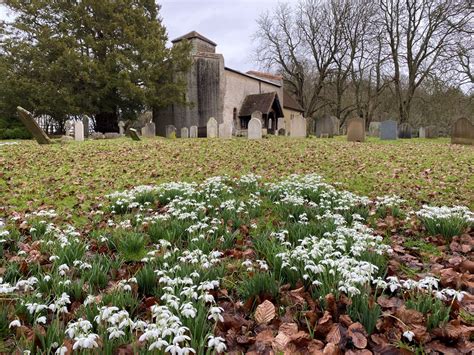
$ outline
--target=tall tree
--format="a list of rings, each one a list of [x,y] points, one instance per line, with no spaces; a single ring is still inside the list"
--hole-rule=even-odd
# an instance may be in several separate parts
[[[62,1],[32,0],[6,0],[5,4],[16,13],[15,19],[7,28],[7,34],[2,46],[10,61],[11,73],[11,85],[18,88],[17,93],[28,99],[29,107],[37,114],[48,114],[60,121],[73,114],[88,114],[95,118],[96,130],[103,132],[116,131],[118,118],[132,118],[145,108],[165,106],[171,103],[184,103],[185,82],[179,74],[187,71],[190,65],[189,45],[185,43],[171,48],[166,48],[167,34],[159,16],[160,6],[153,0],[84,0]]]

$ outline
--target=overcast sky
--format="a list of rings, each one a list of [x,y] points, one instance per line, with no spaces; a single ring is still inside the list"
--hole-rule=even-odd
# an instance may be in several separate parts
[[[256,30],[256,20],[261,13],[270,9],[276,5],[277,0],[158,0],[162,7],[161,15],[171,40],[189,32],[195,30],[218,44],[217,52],[224,55],[226,65],[236,70],[245,71],[258,68],[252,57],[253,50],[252,37]],[[7,15],[6,10],[0,6],[0,18],[4,19]],[[295,2],[298,0],[288,0],[288,2]]]

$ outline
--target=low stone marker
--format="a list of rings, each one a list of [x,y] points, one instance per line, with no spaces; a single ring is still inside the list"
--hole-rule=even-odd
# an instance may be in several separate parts
[[[192,126],[190,127],[189,136],[191,138],[198,138],[198,127],[196,126]]]
[[[232,137],[232,125],[228,123],[223,123],[219,125],[219,138],[226,139],[231,139]]]
[[[130,137],[133,138],[131,139],[135,141],[139,141],[141,140],[136,129],[132,128],[129,129]]]
[[[375,137],[379,137],[380,135],[380,127],[381,123],[379,122],[374,121],[369,124],[369,136]]]
[[[165,129],[166,138],[176,138],[176,134],[177,130],[175,126],[173,125],[167,125],[166,124]]]
[[[339,128],[340,122],[337,118],[333,116],[326,115],[316,120],[316,137],[320,137],[324,136],[331,137],[331,138],[339,134]]]
[[[419,130],[419,138],[426,138],[426,131],[425,127],[420,127]]]
[[[260,119],[256,118],[251,118],[248,124],[248,133],[247,135],[248,139],[262,139],[262,124]]]
[[[207,125],[207,138],[216,138],[218,135],[218,124],[215,118],[213,117],[212,117],[208,120]]]
[[[383,140],[396,140],[398,136],[397,126],[397,122],[393,120],[389,120],[381,122],[380,127],[380,139]]]
[[[347,141],[352,142],[364,142],[365,140],[365,121],[363,118],[357,117],[349,120],[347,126]]]
[[[457,144],[474,145],[474,125],[466,118],[459,118],[454,124],[452,128],[451,141],[452,144]]]
[[[401,125],[400,123],[398,137],[401,139],[411,139],[412,137],[412,130],[411,126],[407,123],[402,123]]]
[[[119,131],[120,135],[124,135],[125,133],[125,122],[123,121],[119,121],[118,125],[119,129]]]
[[[425,127],[425,138],[430,139],[440,138],[439,137],[439,130],[437,126],[432,125]]]
[[[104,139],[105,139],[104,133],[103,135],[101,132],[92,132],[91,134],[91,138],[95,140]]]
[[[119,133],[115,132],[106,132],[104,135],[104,139],[116,139],[121,137],[121,135]]]
[[[183,138],[189,138],[189,131],[187,127],[183,127],[182,129],[181,127],[181,133],[180,137]]]
[[[52,142],[50,138],[47,135],[39,126],[33,118],[32,114],[26,110],[21,107],[17,107],[17,112],[20,119],[30,133],[35,139],[39,144],[51,144]]]
[[[84,141],[84,125],[82,121],[76,121],[74,124],[74,137],[75,141]]]
[[[297,116],[290,120],[290,137],[299,138],[305,138],[307,133],[306,130],[306,120],[303,116]]]

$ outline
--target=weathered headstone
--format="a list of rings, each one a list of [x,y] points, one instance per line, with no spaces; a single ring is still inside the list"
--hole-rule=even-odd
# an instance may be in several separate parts
[[[173,125],[167,125],[166,124],[165,129],[166,138],[176,138],[176,134],[177,130],[175,126]]]
[[[72,136],[74,133],[73,126],[74,128],[74,122],[71,120],[67,120],[65,123],[65,135],[70,136]]]
[[[295,116],[297,117],[292,118],[290,122],[290,137],[301,138],[305,138],[307,134],[306,127],[306,120],[304,117],[300,116]]]
[[[84,137],[87,138],[89,137],[90,131],[90,121],[88,116],[84,116],[82,122],[83,122],[84,132]]]
[[[326,115],[316,120],[316,137],[323,137],[321,136],[326,135],[329,137],[333,137],[339,134],[339,128],[340,122],[337,118],[333,116]]]
[[[379,122],[374,122],[376,121],[369,123],[369,136],[375,137],[379,137],[380,135],[380,127],[381,123]]]
[[[350,142],[364,142],[365,140],[365,121],[363,118],[357,117],[349,120],[347,126],[347,140]]]
[[[248,124],[248,139],[261,139],[262,137],[262,124],[260,119],[256,118],[251,118]]]
[[[155,137],[156,135],[156,126],[154,122],[149,122],[146,124],[147,130],[147,134],[148,132],[149,137]]]
[[[125,133],[125,122],[123,121],[119,121],[118,125],[119,129],[119,131],[120,135],[124,135]]]
[[[213,117],[212,117],[208,120],[207,125],[207,138],[216,138],[218,134],[218,124],[215,118]]]
[[[226,139],[231,139],[232,137],[232,125],[229,123],[223,123],[219,125],[219,138]]]
[[[380,127],[380,139],[383,140],[396,140],[398,135],[397,126],[397,122],[393,120],[389,120],[381,122]]]
[[[52,142],[45,132],[41,129],[33,118],[31,113],[21,107],[17,107],[18,116],[27,129],[39,144],[51,144]]]
[[[419,130],[419,138],[426,138],[426,131],[425,127],[420,127]]]
[[[198,136],[198,127],[196,126],[192,126],[190,127],[189,136],[191,138],[197,138]]]
[[[139,141],[141,140],[136,129],[132,128],[129,129],[130,137],[133,138],[131,139],[135,141]]]
[[[451,140],[451,144],[459,144],[474,145],[474,125],[466,118],[459,118],[454,124],[452,129]]]
[[[181,133],[180,137],[183,138],[189,138],[189,131],[187,127],[183,127],[182,129],[181,127]]]
[[[439,130],[437,126],[432,125],[425,127],[425,138],[432,139],[439,138]]]
[[[401,123],[399,127],[399,131],[398,134],[399,138],[404,139],[411,139],[412,137],[412,128],[409,124],[405,122],[406,123]]]
[[[275,127],[279,130],[278,131],[281,129],[286,130],[286,126],[285,119],[284,117],[279,117],[277,121],[277,127]]]
[[[84,141],[84,125],[82,121],[76,121],[74,124],[74,137],[75,141]]]

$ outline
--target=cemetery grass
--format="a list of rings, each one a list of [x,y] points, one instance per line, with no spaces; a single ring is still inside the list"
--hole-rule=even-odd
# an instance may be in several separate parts
[[[243,139],[225,140],[186,140],[146,139],[141,142],[134,142],[128,139],[96,141],[39,146],[34,141],[21,141],[20,145],[0,146],[0,192],[2,209],[20,212],[48,206],[66,215],[72,216],[77,222],[84,221],[82,214],[94,205],[101,203],[105,194],[139,185],[175,181],[202,181],[210,176],[221,175],[238,176],[248,173],[254,173],[270,180],[293,174],[318,173],[330,183],[338,183],[340,188],[371,197],[392,194],[403,196],[412,207],[419,207],[426,203],[432,204],[465,205],[474,208],[474,147],[450,144],[447,139],[426,140],[422,139],[387,141],[371,138],[364,144],[346,142],[342,137],[335,139],[289,139],[273,138],[255,142]]]

